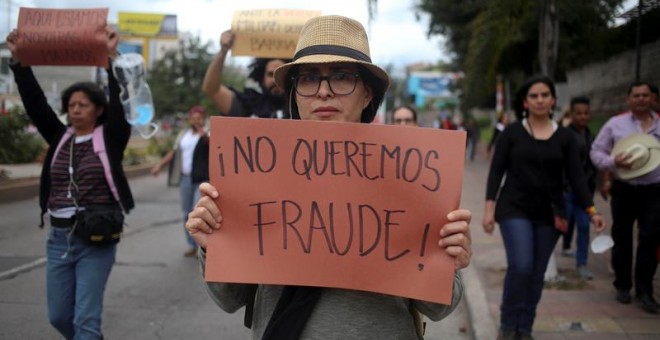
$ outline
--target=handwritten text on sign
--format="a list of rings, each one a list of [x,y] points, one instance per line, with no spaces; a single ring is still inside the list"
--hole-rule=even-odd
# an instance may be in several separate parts
[[[18,29],[18,53],[22,65],[65,65],[69,66],[86,65],[108,67],[107,41],[105,28],[107,23],[108,8],[88,9],[59,9],[25,8],[21,7],[19,12]]]
[[[293,57],[301,28],[308,19],[321,15],[320,11],[291,10],[279,9],[266,9],[262,10],[247,10],[235,12],[232,21],[232,31],[237,35],[232,50],[233,56],[250,56],[272,58],[283,58],[288,59]]]
[[[459,207],[464,160],[465,136],[464,132],[391,126],[286,120],[260,120],[237,118],[211,117],[210,178],[221,194],[218,203],[223,215],[222,229],[209,238],[206,281],[305,285],[363,290],[444,303],[451,302],[454,263],[438,245],[439,230],[446,222],[446,213]]]

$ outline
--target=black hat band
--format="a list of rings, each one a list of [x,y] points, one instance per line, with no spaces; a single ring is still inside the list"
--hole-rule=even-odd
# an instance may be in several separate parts
[[[315,45],[313,46],[306,47],[300,50],[294,55],[293,59],[294,61],[298,59],[306,56],[323,54],[349,57],[354,59],[363,61],[371,63],[371,60],[369,56],[357,50],[350,48],[342,46],[332,45]]]

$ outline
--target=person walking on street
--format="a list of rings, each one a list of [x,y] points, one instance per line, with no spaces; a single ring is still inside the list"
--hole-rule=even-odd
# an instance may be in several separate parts
[[[406,105],[400,106],[396,108],[392,111],[392,124],[397,125],[414,126],[418,126],[417,113],[412,107]]]
[[[110,27],[106,28],[107,46],[110,62],[107,70],[109,86],[109,103],[104,92],[97,84],[84,82],[76,83],[65,89],[62,94],[62,111],[67,117],[68,124],[64,126],[50,106],[30,67],[22,65],[17,52],[18,33],[15,29],[8,34],[7,43],[12,58],[10,62],[22,101],[29,117],[48,144],[48,150],[42,167],[39,201],[43,225],[43,215],[47,211],[50,218],[50,225],[46,247],[47,260],[46,279],[48,318],[53,327],[66,339],[102,339],[101,322],[104,292],[116,255],[116,243],[107,245],[90,244],[79,234],[83,226],[81,212],[103,207],[115,218],[129,212],[135,205],[122,165],[123,156],[131,134],[131,127],[127,121],[120,99],[120,88],[111,70],[112,61],[117,55],[118,36]]]
[[[541,298],[545,270],[560,233],[566,231],[562,185],[565,172],[581,207],[587,211],[598,232],[604,231],[605,222],[594,207],[581,166],[574,136],[569,130],[560,126],[550,118],[556,101],[556,94],[553,82],[545,76],[537,76],[527,80],[516,94],[516,110],[523,119],[506,127],[499,137],[490,168],[487,185],[485,210],[483,220],[484,232],[492,235],[496,220],[499,224],[507,257],[507,267],[502,295],[499,339],[531,339],[537,306]],[[506,174],[506,179],[500,190],[500,183]]]
[[[504,112],[500,112],[499,115],[498,121],[494,127],[492,135],[487,148],[487,153],[490,155],[495,147],[500,134],[509,123],[509,119],[508,115]]]
[[[576,250],[574,255],[576,259],[576,269],[580,277],[587,280],[593,279],[593,275],[587,266],[588,253],[590,233],[589,229],[590,219],[586,212],[580,208],[575,193],[571,187],[567,185],[565,194],[566,204],[566,210],[568,230],[562,236],[563,241],[562,248],[562,255],[567,256],[572,256],[571,247],[574,230],[577,224]],[[597,170],[591,161],[589,154],[594,137],[588,126],[590,115],[590,102],[588,98],[584,97],[577,97],[570,100],[570,123],[567,128],[575,133],[577,140],[580,157],[588,186],[590,197],[594,195],[596,188]]]
[[[274,70],[289,61],[285,59],[276,59],[256,58],[250,66],[250,71],[245,88],[242,92],[226,86],[221,83],[225,60],[234,43],[235,35],[230,29],[221,34],[220,43],[220,50],[208,67],[202,85],[202,90],[222,115],[244,117],[275,118],[288,118],[288,110],[285,110],[283,92],[275,83],[273,78]]]
[[[410,307],[437,321],[449,314],[457,306],[462,294],[460,275],[455,275],[451,306],[368,292],[334,288],[258,285],[256,295],[249,290],[251,285],[207,282],[208,290],[220,307],[229,312],[233,312],[247,304],[250,297],[255,297],[251,326],[254,339],[402,339],[419,339]],[[371,123],[389,85],[389,77],[383,69],[371,63],[366,32],[360,22],[341,16],[320,16],[311,19],[303,26],[293,62],[281,66],[275,72],[275,80],[291,97],[292,119],[336,122]],[[206,182],[200,186],[202,197],[189,217],[186,227],[200,246],[200,261],[204,263],[207,238],[210,233],[221,232],[221,214],[215,202],[220,192]],[[471,253],[469,223],[472,214],[466,210],[455,210],[448,215],[449,223],[442,227],[440,245],[453,260],[456,270],[466,267],[470,263]]]
[[[157,176],[165,165],[169,165],[168,186],[179,186],[184,226],[188,216],[192,209],[194,204],[199,198],[198,186],[209,179],[208,171],[209,139],[205,129],[206,123],[206,110],[201,106],[193,106],[188,111],[188,122],[190,127],[180,132],[175,141],[173,150],[169,151],[151,170],[152,176]],[[184,228],[185,234],[189,248],[183,255],[187,257],[195,256],[197,249],[197,245]]]
[[[613,178],[609,195],[613,222],[612,229],[613,246],[611,263],[614,270],[615,278],[613,284],[616,290],[616,300],[624,304],[632,303],[630,290],[633,286],[632,273],[633,251],[633,225],[637,220],[639,229],[634,274],[634,287],[642,309],[649,313],[657,314],[660,307],[653,296],[653,280],[658,264],[656,254],[660,240],[660,173],[658,156],[659,150],[644,144],[630,145],[631,149],[616,150],[617,145],[624,145],[632,138],[640,138],[657,142],[660,138],[660,120],[656,112],[651,109],[652,101],[651,86],[645,82],[636,82],[630,86],[626,99],[629,111],[610,118],[602,128],[593,143],[590,155],[594,164],[600,169],[609,171]]]
[[[468,117],[465,124],[465,129],[467,133],[467,150],[469,160],[473,162],[475,159],[480,138],[481,131],[479,125],[477,121],[474,117]]]

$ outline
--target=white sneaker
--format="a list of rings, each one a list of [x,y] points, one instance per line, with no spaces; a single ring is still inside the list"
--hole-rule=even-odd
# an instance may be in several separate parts
[[[562,249],[561,254],[562,256],[567,257],[574,257],[575,254],[570,250],[572,249]]]
[[[585,266],[579,266],[577,269],[577,271],[580,277],[585,280],[591,280],[593,279],[593,275],[591,271]]]

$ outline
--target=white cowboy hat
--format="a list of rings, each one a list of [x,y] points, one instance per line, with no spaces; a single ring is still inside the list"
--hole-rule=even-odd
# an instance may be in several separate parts
[[[390,82],[389,76],[383,69],[372,63],[370,56],[370,52],[367,35],[363,26],[357,21],[346,17],[335,15],[313,17],[305,23],[301,30],[293,61],[277,68],[274,72],[274,80],[278,87],[284,89],[288,72],[293,65],[324,63],[355,63],[364,66],[375,76],[385,83],[387,88]]]
[[[619,178],[626,180],[642,176],[654,170],[660,166],[660,141],[652,135],[644,133],[635,133],[623,138],[616,143],[611,153],[613,157],[619,154],[626,154],[630,155],[629,161],[633,165],[628,169],[620,168],[616,168],[616,172]]]

